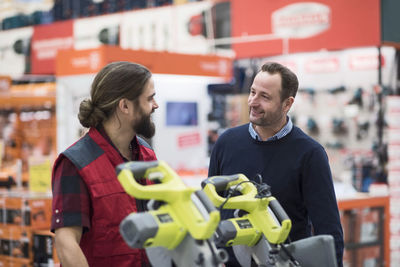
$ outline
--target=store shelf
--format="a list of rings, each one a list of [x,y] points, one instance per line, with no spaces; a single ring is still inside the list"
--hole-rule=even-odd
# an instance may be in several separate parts
[[[28,107],[30,108],[35,107],[54,107],[56,103],[56,87],[55,83],[44,83],[42,84],[14,85],[11,90],[0,92],[0,106],[4,109],[12,109]]]
[[[358,267],[359,266],[383,266],[390,267],[389,226],[389,197],[372,197],[362,194],[355,198],[351,199],[339,200],[338,204],[341,215],[342,224],[344,232],[345,247],[344,266]]]

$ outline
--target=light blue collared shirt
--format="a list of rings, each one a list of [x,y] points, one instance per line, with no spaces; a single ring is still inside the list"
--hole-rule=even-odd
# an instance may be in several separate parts
[[[277,133],[273,136],[267,139],[265,142],[267,142],[281,139],[282,138],[288,134],[289,134],[293,127],[293,124],[289,116],[287,116],[287,122],[285,126]],[[262,140],[256,132],[252,125],[252,123],[249,123],[249,132],[252,138],[258,141],[262,141]]]

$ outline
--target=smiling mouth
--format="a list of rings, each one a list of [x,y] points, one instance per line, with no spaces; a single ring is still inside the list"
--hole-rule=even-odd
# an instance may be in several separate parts
[[[263,113],[262,112],[258,112],[253,109],[251,109],[250,112],[251,115],[254,116],[259,116]]]

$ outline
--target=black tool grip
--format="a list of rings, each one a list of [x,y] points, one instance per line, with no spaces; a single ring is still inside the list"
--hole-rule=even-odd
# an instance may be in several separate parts
[[[210,212],[217,210],[213,204],[207,196],[205,192],[203,191],[197,190],[199,191],[195,191],[195,194],[201,202],[205,208],[208,213],[212,213]]]
[[[279,222],[280,223],[285,220],[290,219],[283,208],[278,201],[279,200],[274,199],[270,201],[269,204],[270,209],[271,209],[278,220]]]
[[[215,188],[216,192],[221,192],[227,189],[228,188],[226,188],[229,183],[238,179],[239,179],[239,174],[233,174],[235,175],[223,176],[216,176],[210,177],[205,180],[201,183],[202,188],[203,188],[207,185],[205,184],[213,184]]]
[[[126,169],[130,170],[133,174],[133,175],[136,181],[137,180],[144,178],[145,172],[146,174],[147,169],[151,168],[156,167],[159,165],[158,161],[149,161],[145,162],[141,161],[133,161],[129,162],[118,165],[116,169],[117,175],[123,170]]]
[[[218,227],[217,228],[215,236],[215,241],[216,245],[220,247],[231,246],[232,242],[228,242],[234,240],[237,235],[238,231],[235,226],[231,220],[224,220],[220,222]]]

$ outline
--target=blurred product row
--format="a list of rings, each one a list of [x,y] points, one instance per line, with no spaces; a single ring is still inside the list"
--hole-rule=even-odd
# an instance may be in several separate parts
[[[53,266],[59,262],[53,244],[53,234],[49,231],[51,219],[51,196],[44,194],[31,194],[23,190],[16,192],[0,191],[0,266],[26,267],[31,266]]]
[[[6,30],[28,26],[53,23],[53,22],[100,15],[139,9],[164,6],[180,3],[199,1],[200,0],[186,1],[160,0],[83,0],[85,1],[77,0],[54,0],[53,7],[49,10],[37,10],[28,14],[20,13],[4,18],[1,24],[1,29]]]

